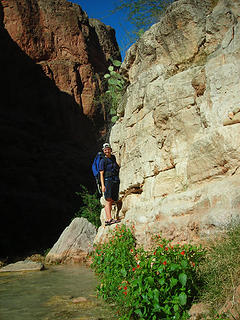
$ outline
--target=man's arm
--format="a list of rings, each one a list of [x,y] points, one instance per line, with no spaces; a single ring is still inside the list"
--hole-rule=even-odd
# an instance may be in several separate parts
[[[104,183],[104,171],[100,171],[100,175],[101,187],[103,194],[106,190]]]

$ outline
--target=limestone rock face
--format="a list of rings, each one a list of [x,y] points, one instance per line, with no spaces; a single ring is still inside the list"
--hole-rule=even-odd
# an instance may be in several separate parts
[[[109,57],[114,57],[120,59],[119,49],[115,38],[115,32],[111,27],[107,26],[96,19],[90,24],[87,14],[76,4],[71,3],[66,0],[51,0],[47,1],[43,0],[5,0],[3,4],[4,25],[10,36],[26,54],[42,67],[45,73],[57,86],[61,91],[65,92],[74,97],[75,100],[82,108],[85,115],[93,116],[96,110],[93,101],[96,91],[99,86],[100,78],[99,74],[106,73],[109,61]]]
[[[76,263],[83,262],[89,252],[90,253],[93,249],[93,242],[96,235],[96,227],[91,224],[87,219],[83,218],[75,218],[67,228],[63,232],[58,240],[53,247],[49,252],[46,257],[46,262],[55,263]]]
[[[240,147],[239,100],[240,68],[240,4],[238,0],[200,1],[180,0],[173,3],[159,22],[151,27],[129,50],[122,66],[122,72],[131,81],[126,93],[124,112],[119,110],[119,119],[111,131],[111,143],[120,166],[122,208],[120,213],[125,224],[135,224],[137,240],[148,247],[152,233],[159,233],[174,241],[201,240],[240,218]],[[96,241],[104,240],[104,233],[101,226],[101,238],[97,236]]]

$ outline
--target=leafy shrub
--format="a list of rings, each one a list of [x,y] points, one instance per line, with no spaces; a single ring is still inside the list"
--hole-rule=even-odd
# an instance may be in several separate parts
[[[81,197],[82,203],[84,205],[82,205],[77,213],[75,213],[75,217],[83,217],[93,224],[98,228],[101,224],[100,217],[102,207],[100,203],[97,191],[93,194],[90,194],[85,186],[82,185],[80,186],[81,190],[80,192],[76,192],[77,195]]]
[[[156,245],[153,251],[147,252],[142,249],[136,249],[136,244],[132,231],[125,226],[121,225],[116,227],[112,234],[108,243],[97,245],[93,257],[92,267],[100,279],[100,284],[98,287],[98,292],[104,299],[115,302],[121,309],[123,315],[120,319],[128,319],[155,320],[163,319],[167,320],[188,318],[188,310],[198,289],[197,266],[205,251],[199,247],[188,245],[181,246],[179,245],[172,246],[170,242],[160,237],[155,239]]]
[[[118,120],[117,111],[118,106],[121,101],[126,88],[126,84],[124,79],[122,75],[118,72],[119,67],[121,66],[121,62],[117,60],[112,60],[112,65],[108,69],[109,73],[105,74],[103,78],[107,79],[108,85],[108,89],[105,93],[105,101],[108,101],[109,107],[108,107],[111,118],[111,121],[114,123]]]

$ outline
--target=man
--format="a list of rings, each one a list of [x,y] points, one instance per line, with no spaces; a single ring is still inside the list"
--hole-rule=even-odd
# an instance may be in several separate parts
[[[106,219],[105,224],[106,226],[117,223],[121,221],[113,219],[111,215],[113,201],[114,202],[118,200],[119,188],[120,181],[119,178],[119,167],[116,161],[115,156],[111,154],[112,150],[109,143],[104,143],[102,149],[104,153],[104,158],[100,160],[99,166],[101,186],[102,191],[104,195],[106,201],[105,206]]]

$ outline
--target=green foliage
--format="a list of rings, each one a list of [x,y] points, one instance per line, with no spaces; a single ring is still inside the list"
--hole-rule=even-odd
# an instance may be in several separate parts
[[[112,123],[116,122],[118,118],[117,114],[117,110],[118,106],[121,101],[126,88],[126,84],[124,78],[119,74],[118,70],[121,65],[121,62],[117,60],[112,60],[112,64],[108,69],[109,73],[105,74],[104,77],[107,81],[108,85],[108,90],[104,93],[105,99],[108,103],[108,108]]]
[[[221,237],[212,241],[208,245],[209,249],[205,260],[200,264],[199,273],[203,283],[203,287],[201,291],[201,300],[211,304],[210,305],[212,311],[219,310],[226,301],[228,297],[233,297],[235,288],[239,285],[240,271],[240,225],[232,227]]]
[[[99,200],[97,190],[94,194],[90,194],[85,186],[82,185],[80,186],[81,190],[80,192],[76,192],[77,195],[81,197],[82,203],[84,205],[82,205],[77,213],[75,213],[75,217],[83,217],[93,224],[98,228],[101,224],[100,217],[102,207]]]
[[[136,249],[136,244],[133,234],[130,229],[123,225],[119,226],[117,225],[108,243],[99,245],[95,247],[92,266],[99,278],[101,283],[98,287],[99,294],[106,300],[115,302],[121,311],[122,315],[121,320],[126,319],[156,320],[161,319],[169,320],[176,319],[188,319],[188,310],[198,289],[197,265],[204,254],[204,250],[199,247],[188,245],[181,246],[179,245],[172,246],[170,242],[160,237],[155,239],[156,245],[153,251],[147,252],[142,249]]]
[[[145,31],[153,24],[159,21],[160,17],[163,13],[169,4],[175,0],[119,0],[115,7],[115,8],[112,12],[114,13],[120,10],[123,10],[127,12],[127,20],[135,27],[131,34],[129,35],[129,39],[131,43],[137,40],[141,35]]]
[[[51,249],[52,248],[48,248],[44,250],[43,255],[45,258],[49,252]]]
[[[128,10],[128,20],[136,26],[138,30],[141,28],[147,28],[152,24],[158,21],[162,13],[166,8],[169,4],[173,2],[173,0],[119,0],[118,3],[119,4],[115,7],[115,11],[126,9]]]

